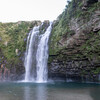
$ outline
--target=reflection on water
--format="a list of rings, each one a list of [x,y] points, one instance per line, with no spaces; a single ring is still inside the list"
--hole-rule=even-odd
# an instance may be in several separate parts
[[[41,85],[37,84],[39,85],[37,86],[34,88],[33,88],[29,86],[24,87],[23,91],[24,95],[24,100],[33,100],[34,97],[34,100],[47,100],[47,96],[46,85],[44,86],[45,85]]]
[[[53,83],[55,84],[47,83],[42,84],[30,83],[0,83],[0,100],[100,100],[100,94],[99,96],[100,90],[100,85],[93,84],[89,84],[73,83]]]
[[[48,92],[46,89],[46,85],[44,86],[45,85],[40,85],[38,86],[36,92],[37,90],[37,99],[35,100],[47,100],[47,96]]]
[[[30,96],[31,98],[30,93],[30,87],[24,87],[24,100],[30,100]]]

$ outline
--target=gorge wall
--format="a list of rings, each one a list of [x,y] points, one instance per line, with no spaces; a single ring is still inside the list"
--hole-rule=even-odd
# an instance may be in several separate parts
[[[100,1],[98,0],[71,0],[73,1],[69,2],[65,9],[62,13],[62,14],[58,16],[57,21],[56,19],[53,23],[53,28],[49,45],[50,45],[49,49],[49,53],[48,70],[49,78],[59,78],[68,79],[81,80],[98,81],[100,72]],[[0,23],[0,66],[5,66],[0,68],[0,76],[2,73],[2,69],[3,71],[3,76],[9,76],[11,80],[18,79],[22,79],[25,72],[25,69],[23,63],[24,59],[24,55],[26,48],[26,43],[28,34],[35,25],[39,25],[42,23],[39,21],[34,21],[28,22],[20,21],[22,22],[12,23]],[[48,21],[45,21],[45,23],[41,30],[44,31],[48,24]],[[6,67],[6,71],[5,72],[5,67]]]
[[[31,31],[33,27],[33,26],[38,25],[42,24],[41,23],[40,21],[35,21],[29,22],[19,21],[21,22],[11,23],[0,23],[0,66],[1,66],[0,70],[1,80],[3,80],[6,76],[8,80],[8,75],[4,74],[6,72],[5,69],[7,68],[9,71],[10,75],[9,75],[11,80],[18,79],[22,78],[21,74],[25,73],[24,62],[24,55],[26,48],[27,37],[30,30]]]
[[[54,22],[54,24],[52,32],[50,47],[49,67],[50,76],[52,77],[57,76],[55,77],[60,77],[69,79],[80,80],[97,81],[99,77],[100,71],[100,1],[96,0],[81,0],[83,1],[77,0],[72,0],[66,7],[65,11],[59,16],[57,21]]]
[[[0,80],[20,80],[24,79],[25,69],[24,63],[25,55],[27,40],[27,35],[28,37],[30,30],[31,32],[34,26],[38,26],[41,25],[42,22],[40,21],[18,21],[20,22],[12,23],[0,23]],[[40,34],[43,34],[46,30],[49,25],[49,21],[47,19],[40,28]]]

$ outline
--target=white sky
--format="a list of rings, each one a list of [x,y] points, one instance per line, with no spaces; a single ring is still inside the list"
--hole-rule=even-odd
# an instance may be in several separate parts
[[[64,9],[66,4],[67,4],[67,0],[0,0],[0,22],[9,22],[24,21],[40,20],[42,21],[45,20],[52,20],[56,19],[59,15],[60,14],[61,14]]]

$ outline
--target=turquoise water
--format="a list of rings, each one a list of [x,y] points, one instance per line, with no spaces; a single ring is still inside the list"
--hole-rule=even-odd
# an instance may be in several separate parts
[[[100,100],[100,86],[99,84],[81,83],[69,83],[59,82],[53,83],[55,82],[49,83],[19,83],[15,82],[11,83],[3,82],[5,83],[0,83],[0,100]]]

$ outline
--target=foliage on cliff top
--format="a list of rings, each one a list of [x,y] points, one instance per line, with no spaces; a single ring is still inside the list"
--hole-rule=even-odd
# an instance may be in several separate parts
[[[22,56],[24,51],[25,51],[26,46],[25,43],[26,45],[27,36],[29,32],[33,27],[33,26],[38,24],[39,23],[41,22],[39,21],[28,22],[20,21],[22,22],[10,23],[0,23],[0,61],[1,65],[3,63],[8,63],[6,62],[17,64],[19,61],[20,63],[20,57]]]
[[[60,51],[58,50],[63,48],[65,47],[59,46],[63,44],[60,44],[60,40],[63,38],[67,39],[68,38],[69,38],[75,34],[75,32],[74,31],[70,29],[70,21],[73,19],[71,18],[78,19],[80,24],[82,20],[84,23],[84,24],[88,22],[90,20],[91,16],[96,10],[100,10],[100,2],[97,2],[97,1],[89,3],[91,1],[93,0],[82,0],[82,1],[78,0],[72,0],[72,2],[71,0],[67,6],[66,4],[66,7],[62,14],[58,16],[58,18],[54,23],[53,29],[52,32],[51,44],[52,44],[50,48],[50,55],[56,55],[57,51]],[[86,1],[88,2],[87,5],[87,7],[85,7],[85,5],[83,1]]]

